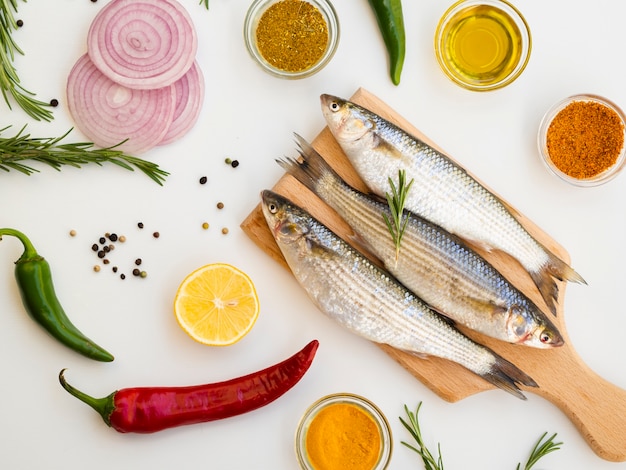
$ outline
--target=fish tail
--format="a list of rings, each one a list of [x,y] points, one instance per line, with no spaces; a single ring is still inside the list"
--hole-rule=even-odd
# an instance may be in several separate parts
[[[318,194],[318,186],[324,176],[338,177],[332,168],[328,165],[320,154],[303,138],[299,134],[294,134],[299,147],[299,152],[302,158],[301,162],[290,158],[275,161],[288,173],[290,174],[314,193]]]
[[[586,281],[572,268],[565,262],[553,254],[549,252],[549,260],[540,271],[529,273],[550,310],[556,317],[556,304],[558,296],[558,286],[556,280],[574,282],[586,285]]]
[[[523,400],[527,399],[518,386],[518,384],[530,387],[538,387],[537,383],[528,375],[512,363],[492,352],[495,361],[486,373],[479,374],[481,377],[497,387]]]

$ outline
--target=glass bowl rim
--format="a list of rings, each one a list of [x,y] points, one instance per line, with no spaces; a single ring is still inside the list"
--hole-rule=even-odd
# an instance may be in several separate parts
[[[602,96],[590,93],[582,93],[569,96],[557,102],[548,109],[542,118],[538,129],[537,138],[537,143],[540,157],[545,167],[554,175],[566,182],[579,187],[592,187],[601,185],[611,180],[617,176],[623,168],[626,162],[626,115],[620,107],[614,102]],[[595,102],[605,106],[614,111],[619,117],[623,125],[624,142],[614,165],[603,172],[593,177],[585,179],[580,179],[567,175],[554,165],[549,155],[547,148],[547,132],[551,123],[558,113],[572,103],[581,101],[588,102]]]
[[[391,460],[393,448],[392,431],[389,421],[379,407],[370,400],[360,395],[347,392],[339,392],[326,395],[318,399],[308,406],[299,421],[296,432],[295,439],[296,454],[300,468],[304,469],[311,468],[308,463],[304,446],[308,426],[316,415],[327,406],[338,403],[349,403],[359,407],[363,410],[376,422],[381,434],[381,450],[380,457],[374,470],[382,470],[387,469]]]
[[[458,0],[447,9],[440,18],[435,31],[434,40],[435,55],[440,67],[444,73],[451,81],[464,88],[473,91],[490,91],[502,88],[510,84],[518,78],[526,68],[530,60],[533,44],[531,31],[528,23],[520,10],[507,0]],[[518,27],[521,33],[522,49],[522,54],[515,68],[506,76],[496,83],[484,84],[468,82],[457,76],[448,65],[443,55],[443,49],[441,46],[443,39],[443,32],[445,27],[454,16],[461,10],[469,6],[477,6],[480,5],[490,5],[498,8],[508,14]]]
[[[340,37],[340,25],[337,13],[331,1],[329,0],[303,0],[317,8],[323,16],[327,23],[328,33],[328,43],[326,49],[320,59],[313,65],[306,69],[294,72],[291,72],[274,67],[262,55],[256,46],[255,33],[258,21],[262,15],[270,6],[284,0],[254,0],[250,5],[246,13],[243,30],[244,41],[247,49],[250,55],[254,60],[263,70],[276,77],[287,79],[297,79],[309,77],[323,69],[330,61],[334,55],[337,49]]]

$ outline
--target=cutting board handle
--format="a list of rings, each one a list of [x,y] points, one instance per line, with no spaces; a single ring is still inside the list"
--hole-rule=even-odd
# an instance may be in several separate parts
[[[619,462],[626,461],[626,390],[620,388],[601,377],[588,367],[570,346],[565,345],[559,353],[563,355],[559,362],[561,370],[558,374],[559,380],[552,379],[540,384],[540,389],[528,389],[547,399],[563,411],[576,427],[587,442],[598,456],[609,461]]]

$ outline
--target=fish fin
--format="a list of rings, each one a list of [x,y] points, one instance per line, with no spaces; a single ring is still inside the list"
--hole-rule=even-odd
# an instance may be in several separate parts
[[[479,375],[484,379],[499,388],[523,400],[527,399],[518,386],[518,384],[530,387],[538,387],[538,384],[528,375],[512,363],[491,351],[495,359],[495,361],[487,372]]]
[[[430,306],[431,310],[438,314],[438,315],[442,321],[443,321],[451,326],[456,327],[456,321],[449,316],[448,315],[445,311],[438,309],[434,306]]]
[[[430,357],[428,354],[424,353],[406,350],[403,352],[405,352],[411,355],[419,358],[425,360],[429,359]]]
[[[477,312],[487,312],[491,317],[495,317],[506,314],[509,310],[506,305],[499,305],[493,302],[488,301],[481,299],[468,296],[466,299],[467,303],[471,305],[473,310]]]
[[[291,158],[277,159],[276,161],[287,173],[291,175],[315,194],[317,194],[317,186],[323,177],[329,175],[335,178],[339,179],[338,175],[328,164],[318,152],[306,140],[296,133],[294,133],[295,138],[298,145],[298,150],[301,158],[298,160]]]
[[[556,280],[574,282],[582,284],[587,284],[585,280],[572,268],[565,262],[549,251],[549,261],[539,272],[531,272],[530,275],[550,310],[552,314],[556,316],[556,304],[558,296],[558,285]]]
[[[376,139],[374,143],[374,147],[382,151],[387,156],[398,159],[402,159],[406,157],[403,154],[398,148],[375,132],[374,134]]]
[[[371,246],[362,236],[355,232],[351,232],[350,234],[346,235],[346,241],[348,241],[350,245],[357,249],[361,253],[368,258],[375,264],[382,267],[385,265],[375,253]]]
[[[373,200],[379,203],[381,203],[387,205],[389,204],[389,201],[384,197],[379,195],[372,192],[367,192],[367,196]]]

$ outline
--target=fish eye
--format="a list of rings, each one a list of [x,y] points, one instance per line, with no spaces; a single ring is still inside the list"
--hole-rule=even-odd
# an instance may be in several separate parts
[[[332,101],[329,106],[329,107],[331,110],[332,111],[338,111],[340,107],[339,108],[339,104],[335,101]]]
[[[540,341],[544,344],[548,344],[553,342],[553,335],[549,332],[544,330],[539,337]]]
[[[271,203],[267,205],[270,213],[272,214],[276,214],[278,210],[278,208],[276,204],[275,203]]]

